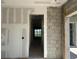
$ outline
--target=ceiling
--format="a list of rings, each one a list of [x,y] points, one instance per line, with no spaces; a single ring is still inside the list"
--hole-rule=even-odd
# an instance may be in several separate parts
[[[48,6],[55,7],[62,6],[65,2],[66,4],[67,0],[2,0],[1,2],[3,7],[4,6],[24,6],[22,7],[31,6]]]

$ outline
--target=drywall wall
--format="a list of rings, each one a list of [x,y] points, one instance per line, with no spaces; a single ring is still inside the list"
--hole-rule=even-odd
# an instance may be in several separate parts
[[[27,37],[28,29],[28,19],[29,15],[27,14],[29,14],[27,9],[17,8],[2,7],[2,12],[1,10],[2,13],[1,18],[2,16],[1,23],[2,27],[1,25],[2,32],[1,30],[1,37],[4,33],[4,31],[6,35],[4,36],[5,38],[4,42],[7,44],[1,46],[4,47],[0,50],[3,51],[2,54],[2,58],[15,58],[22,57],[23,54],[23,57],[27,56],[27,50],[28,52],[27,47],[27,43],[24,42],[27,42],[28,36]],[[24,40],[22,40],[22,35],[24,38]],[[25,52],[23,52],[23,50],[24,48]],[[1,40],[3,41],[2,37]],[[23,46],[23,49],[22,48]]]
[[[2,38],[1,39],[2,43],[1,41],[2,45],[1,53],[2,52],[1,54],[2,58],[18,58],[25,57],[29,57],[29,46],[30,42],[29,44],[30,38],[29,39],[30,35],[29,37],[30,31],[30,15],[36,14],[37,15],[41,14],[42,15],[43,15],[47,12],[45,10],[47,9],[43,7],[27,8],[23,8],[11,7],[2,7],[1,13],[2,11],[1,18],[2,18],[1,21],[1,26],[2,24],[1,29],[2,29],[1,34]],[[44,16],[44,19],[46,19],[46,16]],[[22,37],[24,37],[24,40],[22,40]],[[44,45],[46,45],[45,42]],[[47,52],[43,53],[46,54],[46,53]],[[44,51],[46,50],[45,48]],[[45,34],[44,36],[46,36]],[[45,28],[45,25],[44,26]]]

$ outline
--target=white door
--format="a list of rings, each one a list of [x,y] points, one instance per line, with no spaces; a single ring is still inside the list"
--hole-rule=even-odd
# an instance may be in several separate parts
[[[9,30],[9,40],[8,53],[7,52],[8,56],[6,57],[11,58],[18,58],[22,57],[22,32],[21,28],[14,26],[16,27],[11,27]]]

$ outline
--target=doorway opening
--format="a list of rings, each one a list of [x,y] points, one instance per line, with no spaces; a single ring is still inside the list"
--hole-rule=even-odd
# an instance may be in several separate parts
[[[37,58],[35,57],[40,58],[44,56],[44,41],[43,43],[44,39],[44,15],[31,15],[30,18],[30,43],[29,47],[30,45],[29,50],[29,57],[30,57]]]
[[[66,16],[65,21],[65,44],[66,42],[65,46],[65,50],[66,52],[65,53],[66,57],[64,58],[69,59],[76,59],[77,57],[77,39],[76,38],[77,34],[76,36],[77,31],[76,33],[77,25],[77,12],[76,11]]]
[[[77,57],[77,45],[76,41],[77,43],[76,34],[76,28],[77,24],[76,26],[77,22],[77,14],[72,16],[69,18],[69,27],[70,37],[69,35],[70,43],[70,59],[76,59]]]

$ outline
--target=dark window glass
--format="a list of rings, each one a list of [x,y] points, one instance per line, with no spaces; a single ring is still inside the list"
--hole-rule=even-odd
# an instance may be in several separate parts
[[[73,46],[73,25],[74,24],[70,23],[70,45]]]

